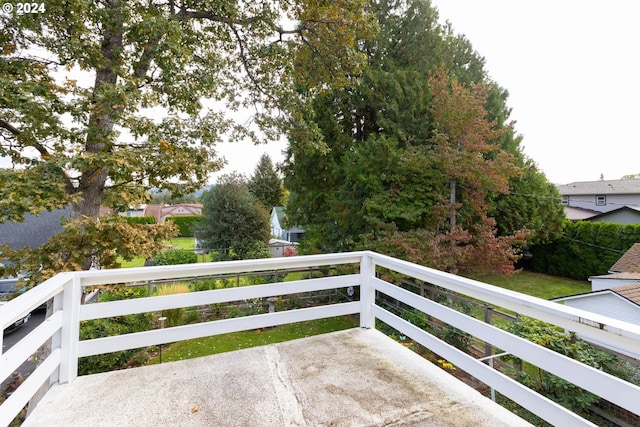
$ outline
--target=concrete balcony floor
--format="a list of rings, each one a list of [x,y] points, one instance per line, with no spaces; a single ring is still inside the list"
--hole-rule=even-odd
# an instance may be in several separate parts
[[[23,426],[154,426],[471,426],[519,426],[527,423],[419,356],[377,331],[357,328],[293,341],[183,361],[80,377],[69,384],[53,386]]]

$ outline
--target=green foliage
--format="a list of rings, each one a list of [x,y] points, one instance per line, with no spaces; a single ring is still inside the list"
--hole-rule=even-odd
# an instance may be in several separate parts
[[[549,182],[543,173],[539,171],[532,161],[527,160],[522,174],[511,179],[509,183],[511,189],[509,194],[501,195],[497,197],[493,204],[493,216],[495,217],[499,234],[504,235],[512,234],[515,230],[526,229],[533,233],[527,240],[528,245],[544,244],[554,239],[562,229],[565,216],[563,207],[560,201],[560,195],[555,185]]]
[[[203,215],[196,234],[202,247],[218,252],[218,259],[244,259],[250,251],[254,251],[256,242],[267,243],[269,238],[269,214],[248,190],[247,185],[241,175],[229,174],[219,178],[215,186],[203,194]]]
[[[271,159],[267,154],[263,154],[260,158],[259,162],[254,171],[247,185],[249,190],[268,211],[277,206],[281,206],[283,197],[283,191],[281,185],[281,180],[275,169]]]
[[[566,220],[563,225],[562,234],[556,237],[552,242],[531,247],[532,258],[528,264],[536,271],[558,276],[569,277],[578,280],[586,280],[589,276],[606,274],[611,266],[635,243],[640,241],[640,225],[636,224],[625,225],[584,221],[574,222]]]
[[[188,251],[180,249],[168,249],[157,255],[154,259],[154,263],[157,265],[175,265],[182,264],[197,263],[197,254],[192,251]]]
[[[272,257],[268,244],[262,241],[255,241],[248,246],[243,259],[259,259],[268,258]]]
[[[100,302],[116,301],[147,297],[149,296],[147,288],[141,287],[128,287],[123,289],[115,291],[106,291],[101,293],[99,298]]]
[[[166,322],[164,326],[169,327],[179,326],[184,324],[184,319],[185,307],[177,307],[179,308],[165,309],[161,311],[161,316],[165,318]],[[157,289],[156,295],[159,296],[171,295],[183,293],[188,293],[190,290],[189,285],[182,283],[177,283],[173,284],[169,284],[161,286]]]
[[[151,314],[145,313],[141,313],[133,315],[121,316],[105,319],[99,319],[82,322],[80,329],[80,340],[86,340],[130,333],[145,331],[153,328],[153,319]],[[79,359],[78,369],[79,375],[86,375],[118,369],[125,368],[137,351],[134,348],[129,350],[122,351],[87,357]]]
[[[118,259],[130,260],[137,256],[150,259],[163,250],[164,242],[175,234],[175,229],[172,224],[148,224],[130,225],[125,217],[117,215],[108,215],[99,218],[85,217],[79,220],[71,220],[64,224],[64,230],[39,248],[32,249],[27,247],[15,251],[5,245],[0,245],[0,250],[9,263],[2,269],[1,274],[18,276],[23,272],[31,285],[37,284],[60,272],[87,269],[92,265],[104,268],[116,268],[120,266]]]
[[[517,257],[516,245],[528,237],[536,238],[541,224],[532,225],[531,217],[542,215],[539,211],[528,213],[524,208],[516,211],[522,220],[498,226],[499,217],[492,203],[500,195],[506,195],[521,174],[525,156],[520,150],[520,141],[508,122],[507,94],[486,77],[482,60],[464,37],[453,35],[450,27],[438,24],[437,11],[427,2],[415,0],[400,2],[382,0],[371,3],[371,10],[380,22],[380,30],[376,37],[365,38],[360,45],[371,66],[361,73],[359,84],[314,98],[314,115],[330,151],[308,152],[304,141],[291,134],[285,173],[285,186],[291,190],[287,210],[289,218],[307,229],[301,248],[304,253],[372,249],[434,267],[468,272],[481,270],[510,270]],[[449,202],[452,181],[455,189],[454,204]],[[535,174],[530,179],[545,178]]]
[[[154,224],[157,222],[156,221],[155,217],[151,216],[128,216],[127,215],[126,220],[129,225],[150,224]]]
[[[573,333],[567,333],[556,327],[530,318],[526,318],[517,322],[511,322],[506,328],[509,332],[564,355],[587,365],[614,375],[618,374],[629,375],[619,367],[624,364],[617,357],[597,349],[579,338]],[[541,394],[578,413],[583,413],[589,406],[598,401],[599,397],[580,388],[571,383],[538,368],[536,373],[517,372],[519,381]]]
[[[47,0],[46,11],[38,16],[0,13],[0,157],[10,159],[12,168],[0,170],[0,222],[21,220],[24,214],[71,206],[73,219],[97,218],[101,206],[123,209],[131,204],[148,202],[150,188],[171,192],[174,199],[200,188],[211,173],[221,168],[223,162],[214,149],[220,140],[271,140],[285,130],[306,137],[307,148],[325,147],[308,103],[314,95],[350,83],[366,64],[366,57],[356,50],[357,36],[372,32],[375,26],[366,12],[363,0],[260,2],[192,2],[185,6],[158,0],[137,0],[106,2],[75,0]],[[75,229],[90,243],[104,240],[97,227]],[[255,112],[250,119],[238,121],[224,111],[235,111],[243,107]],[[120,254],[137,252],[136,246],[112,240],[113,250]],[[66,253],[74,250],[76,242],[57,241],[55,249]],[[89,269],[93,254],[82,252],[86,259],[73,267]],[[141,257],[148,243],[138,234]],[[218,108],[204,108],[204,100]],[[164,111],[162,117],[153,116],[153,111]]]
[[[199,215],[186,215],[184,216],[176,216],[168,218],[167,220],[172,222],[179,228],[178,237],[193,237],[195,233],[195,228],[202,217]]]

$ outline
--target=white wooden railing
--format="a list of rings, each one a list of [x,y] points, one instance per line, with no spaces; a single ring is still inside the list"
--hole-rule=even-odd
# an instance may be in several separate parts
[[[447,344],[376,304],[376,293],[389,296],[571,382],[636,414],[640,414],[640,388],[415,294],[380,279],[380,271],[397,273],[454,291],[499,307],[554,324],[630,355],[640,353],[640,326],[597,315],[370,252],[354,252],[296,257],[66,273],[60,274],[6,304],[0,312],[0,328],[5,328],[53,297],[53,314],[0,357],[0,380],[4,380],[45,343],[51,342],[51,352],[25,381],[0,407],[0,425],[7,425],[31,399],[43,384],[66,383],[77,378],[78,358],[93,355],[226,333],[349,314],[360,314],[360,327],[374,328],[376,318],[389,325],[554,425],[591,425],[588,421],[534,392],[488,365]],[[348,302],[194,324],[89,340],[79,341],[80,321],[130,314],[292,294],[339,288],[360,286],[360,301]],[[81,305],[82,291],[88,286],[130,283],[166,279],[193,280],[198,277],[251,272],[340,265],[352,264],[359,268],[359,273],[296,281]]]

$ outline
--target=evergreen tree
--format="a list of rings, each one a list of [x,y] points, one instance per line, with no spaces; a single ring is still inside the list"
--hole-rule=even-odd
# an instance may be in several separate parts
[[[509,270],[515,257],[513,244],[534,233],[520,223],[511,222],[500,228],[494,202],[499,197],[508,198],[512,184],[517,184],[526,160],[520,149],[520,140],[507,120],[510,112],[506,105],[507,92],[487,78],[483,60],[464,36],[455,35],[449,25],[439,26],[437,12],[428,2],[416,0],[378,0],[371,3],[371,12],[379,20],[380,30],[376,37],[364,39],[359,46],[369,59],[369,65],[351,85],[314,99],[315,118],[331,151],[304,151],[305,144],[294,135],[290,136],[285,184],[291,191],[288,207],[289,218],[306,227],[307,250],[328,251],[368,248],[383,251],[435,267],[461,270],[490,269]],[[433,77],[441,72],[439,92],[435,90]],[[518,214],[530,225],[524,209],[514,206]],[[457,149],[455,140],[463,135],[462,150]]]
[[[244,259],[249,251],[255,250],[256,242],[267,243],[269,238],[269,214],[250,192],[244,179],[241,175],[235,173],[221,176],[212,188],[204,193],[202,197],[203,209],[201,221],[197,228],[196,235],[200,243],[200,247],[218,252],[221,259]]]
[[[273,164],[271,159],[267,154],[263,154],[260,159],[248,183],[248,189],[266,209],[270,210],[273,207],[282,205],[283,191],[281,185],[281,180]]]

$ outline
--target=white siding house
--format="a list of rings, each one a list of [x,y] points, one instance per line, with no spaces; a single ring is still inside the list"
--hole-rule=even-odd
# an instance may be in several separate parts
[[[637,282],[633,284],[594,291],[587,293],[557,298],[552,301],[565,304],[564,305],[598,314],[637,325],[640,325],[640,283]],[[595,344],[602,345],[615,351],[619,351],[621,349],[593,340],[589,340]],[[640,345],[632,354],[636,359],[640,360]]]
[[[290,242],[298,242],[302,236],[305,230],[297,226],[291,226],[287,224],[286,217],[284,210],[284,207],[273,207],[270,217],[270,233],[273,238]]]
[[[640,325],[640,283],[634,283],[634,284],[622,286],[617,286],[610,289],[605,289],[582,294],[569,296],[556,299],[554,301],[563,303],[568,306],[589,311],[594,313]]]
[[[558,186],[558,190],[562,197],[562,202],[565,206],[585,209],[602,213],[609,212],[620,208],[624,206],[631,206],[640,207],[640,179],[628,179],[624,180],[605,180],[597,181],[575,182],[564,185]]]

